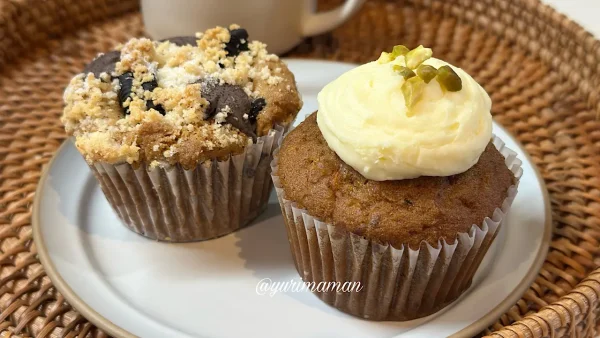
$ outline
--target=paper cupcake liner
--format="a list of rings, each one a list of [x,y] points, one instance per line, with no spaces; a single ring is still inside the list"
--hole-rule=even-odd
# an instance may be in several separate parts
[[[515,152],[505,147],[503,142],[494,135],[492,142],[505,158],[505,162],[516,178],[516,183],[509,188],[507,197],[501,206],[494,211],[492,217],[484,219],[481,224],[473,225],[467,233],[459,233],[451,245],[442,239],[432,245],[423,241],[417,251],[406,245],[397,248],[361,237],[342,228],[319,220],[286,198],[278,178],[278,149],[274,155],[272,165],[272,176],[283,215],[296,269],[305,282],[359,282],[363,290],[350,292],[338,292],[334,290],[314,293],[324,302],[344,312],[363,318],[374,320],[411,320],[429,315],[441,309],[459,297],[470,285],[473,277],[503,222],[516,195],[518,183],[522,174],[521,163]]]
[[[270,168],[273,152],[283,136],[284,127],[278,126],[266,135],[258,138],[256,143],[246,147],[243,153],[235,155],[224,161],[205,161],[192,170],[185,170],[181,165],[151,168],[145,163],[136,168],[126,163],[117,164],[97,163],[89,165],[110,204],[127,227],[137,233],[152,239],[173,242],[184,242],[210,239],[230,233],[246,225],[266,208],[271,189]]]

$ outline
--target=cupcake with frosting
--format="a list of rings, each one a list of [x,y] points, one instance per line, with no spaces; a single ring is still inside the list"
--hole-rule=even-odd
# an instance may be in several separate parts
[[[296,268],[305,282],[359,282],[362,288],[357,292],[337,292],[334,288],[315,294],[325,302],[349,314],[372,320],[410,320],[434,313],[458,298],[470,286],[472,278],[505,219],[517,191],[517,186],[522,173],[519,159],[492,132],[491,101],[484,89],[464,71],[432,56],[432,50],[420,46],[412,50],[397,45],[391,53],[383,53],[379,59],[351,70],[325,86],[318,96],[318,110],[286,136],[272,164],[274,181],[281,206]]]
[[[68,134],[74,137],[75,144],[91,168],[110,204],[128,228],[149,238],[165,241],[191,241],[207,239],[227,234],[247,224],[265,208],[271,187],[269,164],[274,150],[284,131],[292,122],[302,105],[293,75],[278,57],[267,52],[265,44],[249,40],[247,31],[233,24],[230,28],[217,27],[192,36],[153,41],[146,38],[134,38],[113,51],[100,55],[73,78],[64,93],[65,106],[62,121]]]

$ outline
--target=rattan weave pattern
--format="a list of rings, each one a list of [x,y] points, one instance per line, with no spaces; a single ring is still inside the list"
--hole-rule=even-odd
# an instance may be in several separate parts
[[[600,303],[600,235],[600,122],[594,118],[600,111],[600,43],[569,19],[534,0],[418,0],[412,1],[372,0],[351,20],[330,34],[309,39],[290,54],[294,56],[364,62],[376,57],[381,50],[400,43],[413,47],[418,44],[431,45],[436,55],[466,69],[491,93],[495,118],[518,137],[539,167],[550,191],[555,229],[550,253],[535,282],[519,301],[486,332],[495,337],[590,337],[595,334]],[[0,0],[0,332],[0,337],[98,337],[106,336],[74,311],[52,286],[37,258],[31,235],[31,202],[41,171],[65,136],[58,119],[62,108],[62,90],[70,78],[94,55],[143,32],[137,1],[99,0]],[[321,6],[326,8],[338,1],[322,1]]]

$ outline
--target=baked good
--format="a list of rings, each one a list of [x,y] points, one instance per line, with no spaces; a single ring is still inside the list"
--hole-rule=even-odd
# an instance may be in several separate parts
[[[360,283],[361,291],[341,292],[337,289],[315,293],[325,302],[347,313],[373,320],[410,320],[434,313],[456,299],[469,287],[474,274],[497,233],[514,198],[521,173],[520,162],[492,133],[491,102],[486,92],[465,72],[431,56],[431,50],[420,46],[412,50],[397,45],[392,52],[382,54],[379,60],[355,68],[327,85],[319,94],[319,109],[286,136],[273,162],[273,177],[284,216],[296,268],[306,282]]]
[[[246,224],[264,209],[270,189],[268,164],[273,150],[284,130],[291,124],[302,104],[293,75],[278,57],[268,53],[263,43],[249,40],[247,31],[235,24],[227,28],[217,27],[189,37],[178,37],[161,41],[152,41],[146,38],[133,38],[113,51],[100,55],[71,80],[64,93],[65,107],[62,119],[67,133],[74,136],[76,146],[90,166],[111,205],[130,229],[153,239],[168,241],[191,241],[217,237],[235,230]]]

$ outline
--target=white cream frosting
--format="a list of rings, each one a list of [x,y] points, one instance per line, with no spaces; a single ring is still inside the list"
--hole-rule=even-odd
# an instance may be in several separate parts
[[[318,97],[318,125],[328,145],[341,159],[368,179],[380,181],[407,179],[423,176],[448,176],[464,172],[476,163],[490,141],[492,134],[491,100],[486,92],[474,79],[461,69],[451,66],[462,80],[462,90],[455,92],[444,91],[434,78],[426,86],[420,100],[408,110],[401,89],[405,79],[391,68],[396,64],[403,64],[405,57],[401,56],[389,63],[371,62],[358,67],[344,74],[323,88]],[[449,63],[431,57],[423,63],[438,68]]]

